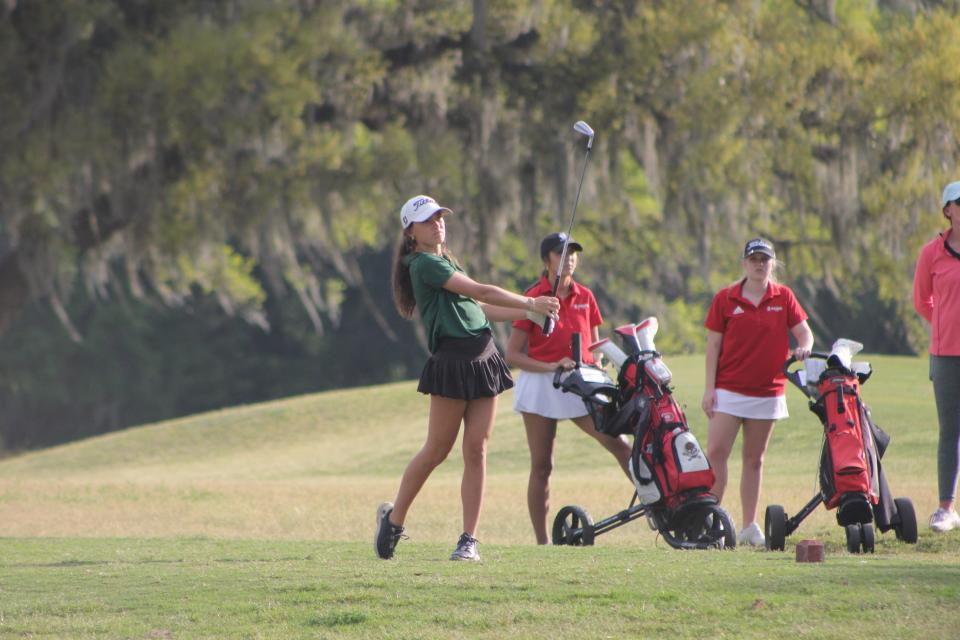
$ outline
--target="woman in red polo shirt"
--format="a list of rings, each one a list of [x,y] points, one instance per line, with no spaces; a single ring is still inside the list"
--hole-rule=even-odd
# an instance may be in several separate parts
[[[571,238],[568,243],[568,252],[557,294],[560,304],[559,317],[549,337],[544,336],[540,326],[528,320],[514,320],[504,358],[508,364],[522,370],[515,388],[514,410],[522,414],[531,458],[527,497],[529,512],[538,544],[548,544],[547,521],[549,509],[549,481],[553,465],[553,454],[558,420],[569,419],[614,455],[626,474],[631,448],[625,437],[614,438],[596,430],[581,398],[554,388],[552,382],[556,368],[571,370],[574,366],[571,350],[572,333],[579,332],[584,345],[598,341],[602,317],[593,294],[588,288],[574,281],[573,276],[582,246]],[[531,297],[551,295],[553,283],[550,276],[557,273],[566,233],[552,233],[541,241],[541,258],[545,267],[540,280],[524,293]],[[592,354],[584,349],[582,360],[586,365],[594,362]]]
[[[807,317],[790,288],[774,282],[773,273],[776,262],[773,246],[765,239],[755,238],[746,244],[743,254],[744,279],[716,293],[705,321],[707,332],[706,381],[702,407],[708,418],[708,456],[717,477],[712,491],[721,500],[727,484],[727,462],[741,425],[743,426],[742,467],[740,490],[744,526],[739,535],[739,544],[764,545],[764,535],[756,520],[765,451],[776,421],[787,416],[783,364],[790,355],[789,336],[794,335],[797,345],[792,354],[798,359],[804,359],[812,350],[813,336],[806,321]]]

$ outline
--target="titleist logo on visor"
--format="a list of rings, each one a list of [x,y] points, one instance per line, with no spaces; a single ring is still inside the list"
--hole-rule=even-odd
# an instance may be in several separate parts
[[[412,213],[416,213],[421,206],[434,202],[434,200],[430,198],[421,198],[414,201],[411,205]],[[405,212],[402,216],[402,223],[405,227],[411,222]]]

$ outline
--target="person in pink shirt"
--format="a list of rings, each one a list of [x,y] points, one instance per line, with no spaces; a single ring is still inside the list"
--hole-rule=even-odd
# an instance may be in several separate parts
[[[707,330],[706,381],[702,407],[708,418],[708,458],[715,471],[716,479],[712,491],[721,500],[727,484],[727,462],[741,425],[743,429],[742,462],[740,493],[744,526],[739,535],[739,544],[762,546],[765,542],[763,531],[756,521],[765,452],[776,421],[787,416],[783,366],[790,354],[790,334],[798,343],[792,354],[798,359],[804,359],[812,350],[813,336],[806,321],[807,316],[792,291],[774,280],[773,272],[777,263],[773,245],[763,238],[754,238],[745,245],[742,262],[745,277],[715,295],[704,324]]]
[[[945,532],[960,526],[960,517],[954,509],[958,476],[960,472],[958,449],[960,445],[960,180],[946,185],[941,197],[942,213],[951,226],[922,247],[915,271],[913,297],[915,310],[931,324],[931,339],[929,351],[929,375],[933,384],[939,422],[938,469],[939,507],[930,518],[929,527],[936,532]]]

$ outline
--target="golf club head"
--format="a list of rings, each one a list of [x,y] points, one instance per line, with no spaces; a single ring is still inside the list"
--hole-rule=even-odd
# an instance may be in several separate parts
[[[657,317],[648,317],[636,326],[635,331],[637,339],[641,349],[647,351],[656,351],[654,339],[659,327]]]
[[[834,366],[841,365],[847,369],[851,368],[853,356],[860,352],[864,346],[862,343],[844,338],[840,338],[833,343],[827,363],[830,366]]]
[[[581,120],[576,122],[574,126],[574,130],[579,133],[588,137],[589,139],[587,148],[591,149],[594,137],[594,130],[586,122]]]
[[[636,335],[636,325],[632,323],[615,328],[615,332],[620,338],[624,348],[629,354],[639,353],[642,349]]]
[[[602,355],[612,362],[615,368],[619,370],[627,358],[626,354],[608,338],[604,338],[595,343],[591,344],[587,349],[593,353],[595,359]]]

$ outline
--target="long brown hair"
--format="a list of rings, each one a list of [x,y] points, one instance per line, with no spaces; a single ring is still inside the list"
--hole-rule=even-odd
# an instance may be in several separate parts
[[[392,283],[394,303],[400,315],[407,319],[412,319],[416,304],[409,268],[404,259],[416,251],[416,240],[411,236],[404,232],[397,247],[392,270]]]
[[[417,251],[417,243],[413,236],[403,232],[395,253],[392,271],[392,284],[394,303],[399,314],[406,319],[412,319],[416,306],[416,302],[409,268],[404,258]],[[458,260],[447,248],[445,242],[442,246],[442,255],[450,260],[455,266],[460,267]]]

